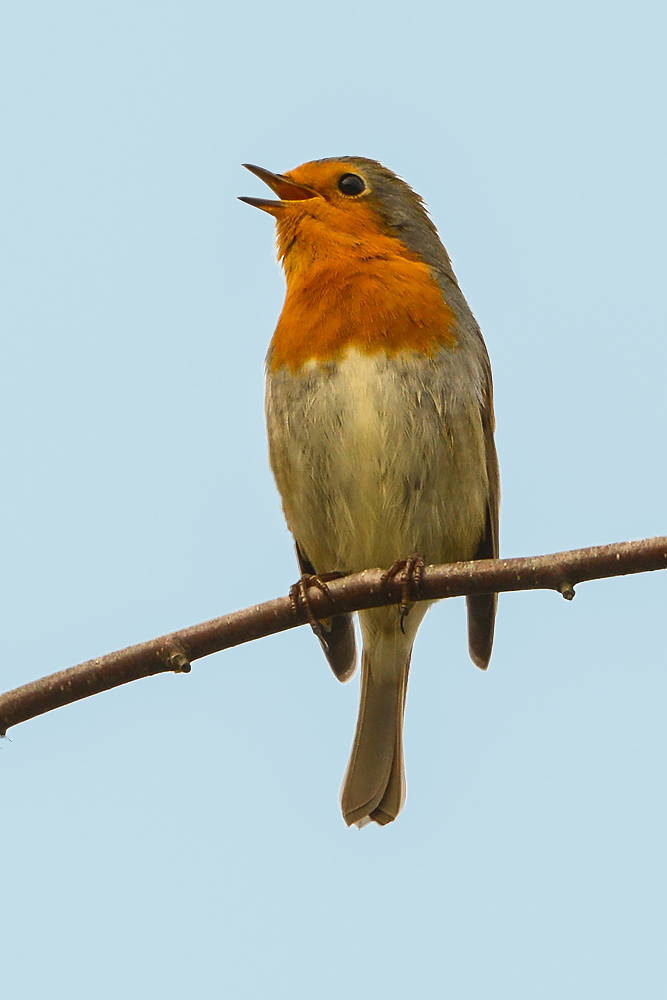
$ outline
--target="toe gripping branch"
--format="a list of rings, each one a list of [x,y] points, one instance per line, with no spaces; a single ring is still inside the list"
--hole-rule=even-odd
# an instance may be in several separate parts
[[[327,651],[329,647],[325,634],[331,631],[331,619],[317,619],[314,615],[308,591],[313,586],[331,600],[331,595],[326,583],[345,575],[339,572],[332,572],[327,574],[319,575],[304,573],[299,580],[290,588],[289,595],[293,610],[297,615],[303,609],[306,613],[311,629]]]
[[[297,614],[304,609],[311,628],[326,650],[329,646],[325,635],[331,631],[331,619],[317,619],[314,615],[308,591],[313,586],[330,599],[331,597],[327,582],[340,578],[345,575],[337,571],[322,575],[304,573],[299,580],[290,588],[289,595],[293,611]],[[423,557],[418,553],[414,553],[408,557],[397,561],[383,574],[381,581],[384,586],[401,574],[401,601],[399,607],[401,631],[405,634],[404,623],[414,602],[419,600],[421,584],[425,563]]]
[[[404,623],[414,602],[419,599],[421,583],[425,564],[423,557],[419,553],[414,553],[405,559],[397,560],[382,576],[382,583],[387,584],[401,573],[401,601],[399,606],[401,631],[405,634]]]

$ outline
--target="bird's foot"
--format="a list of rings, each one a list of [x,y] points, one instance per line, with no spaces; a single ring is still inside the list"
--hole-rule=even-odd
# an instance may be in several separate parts
[[[290,588],[289,595],[292,607],[295,613],[299,613],[302,608],[306,611],[307,618],[312,630],[326,649],[328,649],[325,633],[331,630],[331,619],[316,619],[312,610],[308,589],[314,587],[330,599],[331,595],[327,583],[335,579],[341,578],[344,574],[340,572],[332,572],[324,575],[305,574]]]
[[[419,599],[421,581],[425,564],[423,557],[419,553],[414,553],[405,559],[397,560],[382,576],[382,583],[385,584],[402,573],[402,593],[401,602],[399,607],[401,631],[405,634],[404,622],[414,601]]]

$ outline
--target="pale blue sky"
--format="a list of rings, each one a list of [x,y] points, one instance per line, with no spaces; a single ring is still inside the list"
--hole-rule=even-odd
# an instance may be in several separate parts
[[[357,3],[89,2],[7,2],[0,17],[2,79],[3,577],[3,690],[114,649],[286,592],[297,570],[268,469],[263,423],[263,358],[283,299],[270,219],[235,200],[263,189],[240,162],[283,170],[317,157],[352,153],[379,158],[425,197],[486,339],[494,368],[503,495],[501,554],[522,555],[665,533],[666,273],[665,7],[657,3]],[[337,803],[356,718],[358,682],[338,686],[307,629],[296,630],[197,662],[189,676],[161,675],[17,726],[0,745],[2,880],[0,955],[3,994],[16,1000],[288,997],[328,1000],[346,995],[512,1000],[664,996],[666,781],[665,573],[582,585],[573,604],[543,592],[502,597],[492,668],[483,676],[467,660],[462,600],[432,609],[417,639],[406,715],[407,807],[387,829],[346,830]]]

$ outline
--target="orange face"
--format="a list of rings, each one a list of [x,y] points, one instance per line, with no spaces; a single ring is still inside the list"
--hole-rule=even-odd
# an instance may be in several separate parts
[[[402,350],[418,350],[429,355],[442,346],[456,346],[456,320],[426,262],[399,239],[385,220],[372,175],[362,164],[330,160],[309,162],[281,175],[250,165],[249,169],[269,185],[280,200],[245,198],[241,199],[271,214],[276,219],[278,254],[283,263],[288,284],[285,304],[269,351],[269,366],[273,370],[287,365],[294,370],[311,359],[323,361],[339,357],[350,346],[371,354],[379,349],[392,354]]]
[[[373,205],[373,190],[368,178],[356,167],[352,172],[349,165],[334,161],[325,163],[307,163],[286,174],[289,179],[314,191],[315,197],[300,203],[290,203],[292,210],[297,209],[297,214],[309,215],[331,233],[368,241],[376,241],[390,235],[385,224]],[[279,240],[282,231],[293,228],[288,222],[291,212],[276,215]],[[343,193],[341,186],[345,187],[346,179],[351,189],[351,193]],[[355,182],[358,177],[364,185],[364,190],[357,192],[360,182]]]
[[[378,211],[372,181],[362,167],[339,161],[308,162],[282,175],[274,174],[261,168],[248,165],[249,169],[267,183],[281,200],[245,198],[241,199],[271,214],[276,218],[279,258],[283,259],[295,243],[332,243],[338,240],[349,247],[349,239],[374,244],[378,250],[388,238],[392,243],[383,250],[415,257],[391,233]]]

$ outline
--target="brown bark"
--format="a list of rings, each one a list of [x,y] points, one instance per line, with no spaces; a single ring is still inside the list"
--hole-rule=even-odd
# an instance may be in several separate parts
[[[306,623],[306,611],[295,609],[289,597],[280,597],[101,657],[45,677],[0,695],[0,736],[12,726],[69,703],[140,678],[167,671],[189,672],[191,661],[240,644]],[[462,595],[552,588],[571,601],[575,585],[581,582],[667,568],[667,536],[595,547],[535,557],[479,561],[425,567],[418,597],[429,600]],[[316,618],[401,602],[402,592],[401,574],[384,583],[382,570],[373,569],[328,583],[325,592],[313,586],[309,591],[312,610]]]

